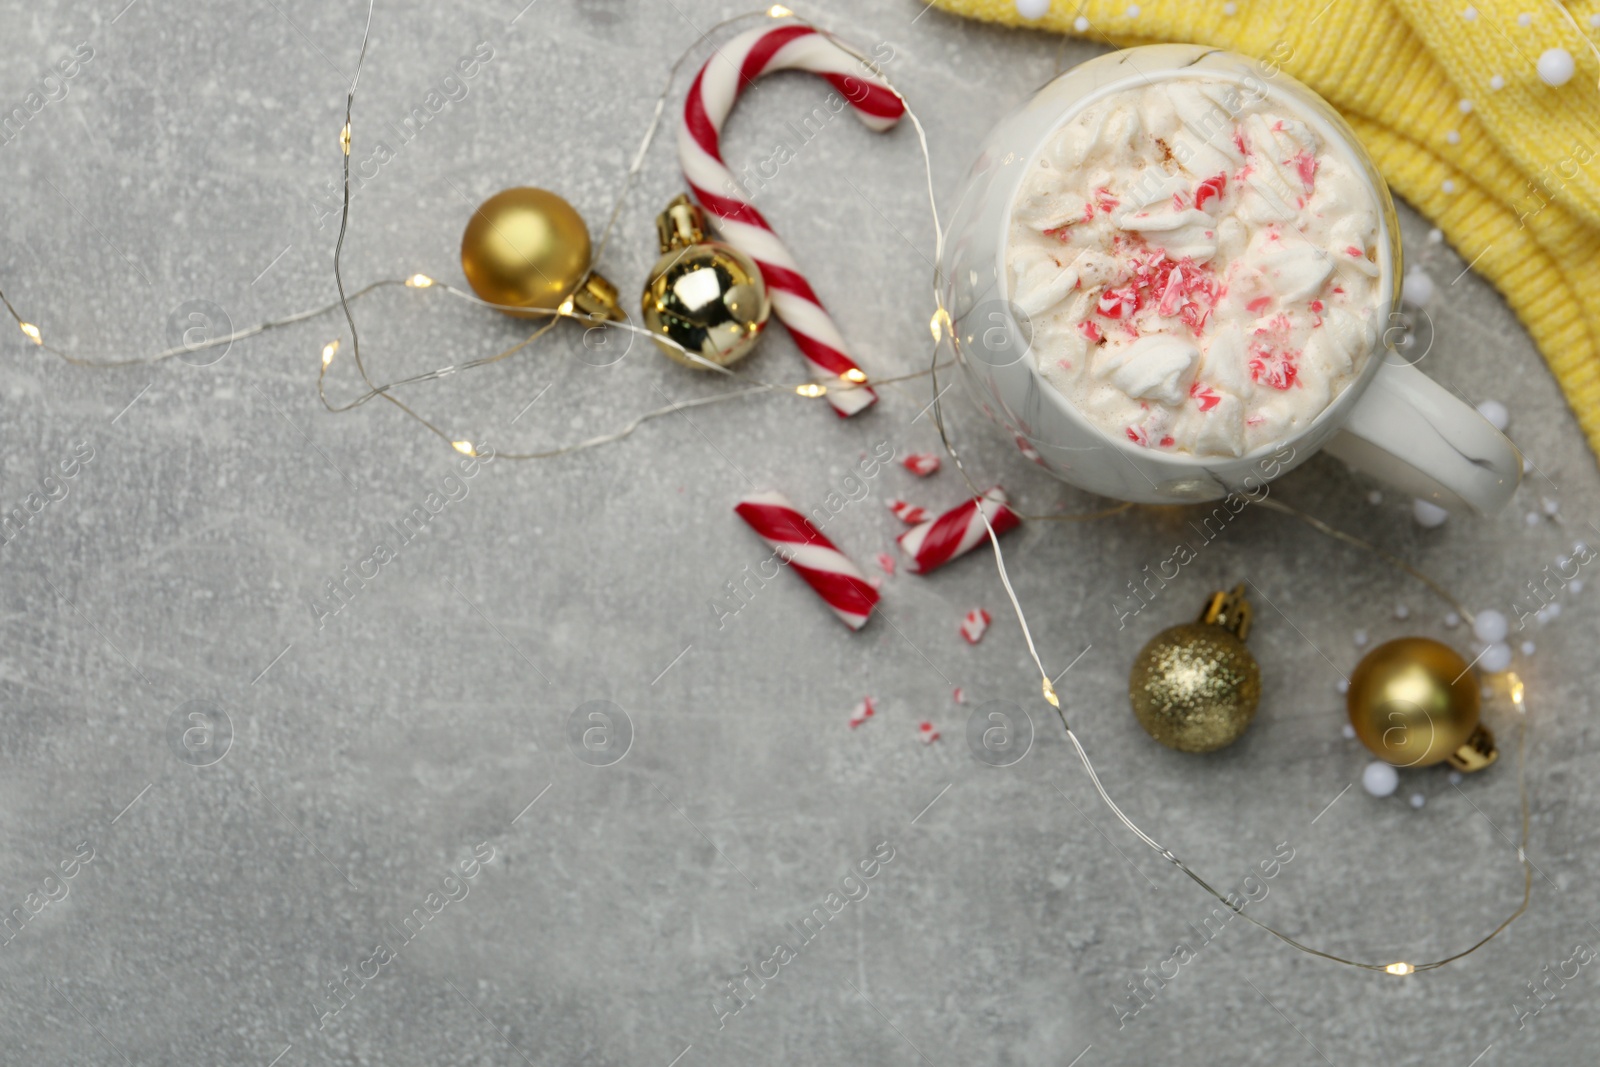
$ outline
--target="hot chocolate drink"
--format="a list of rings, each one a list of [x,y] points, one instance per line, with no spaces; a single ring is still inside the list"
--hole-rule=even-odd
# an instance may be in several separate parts
[[[1006,257],[1012,303],[1031,332],[1030,355],[1042,377],[1099,430],[1140,447],[1203,456],[1238,456],[1300,434],[1358,375],[1376,345],[1379,328],[1379,198],[1345,144],[1321,119],[1265,93],[1248,93],[1237,83],[1214,77],[1179,77],[1128,89],[1092,102],[1060,128],[1030,166],[1013,205]]]

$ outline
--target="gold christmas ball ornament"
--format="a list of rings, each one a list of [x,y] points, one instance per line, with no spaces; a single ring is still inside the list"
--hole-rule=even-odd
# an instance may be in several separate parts
[[[667,339],[717,366],[730,366],[752,351],[772,311],[766,285],[757,264],[743,253],[723,243],[707,240],[703,213],[684,195],[678,196],[657,220],[661,257],[653,267],[641,297],[644,325],[656,336],[656,344],[669,358],[703,371],[709,367],[690,359]]]
[[[1197,753],[1216,751],[1236,741],[1250,725],[1260,698],[1260,671],[1257,661],[1245,645],[1253,615],[1241,584],[1230,593],[1214,592],[1196,622],[1174,626],[1157,635],[1137,654],[1130,677],[1129,694],[1134,714],[1147,733],[1161,744],[1179,751]]]
[[[622,320],[615,287],[600,275],[590,271],[592,250],[588,228],[576,210],[563,198],[542,188],[518,187],[496,193],[475,210],[463,233],[461,252],[463,272],[476,295],[513,317],[533,318],[563,307],[603,319]]]
[[[1461,771],[1476,771],[1488,766],[1498,757],[1492,733],[1480,723],[1480,684],[1467,661],[1446,644],[1426,638],[1408,637],[1381,644],[1363,657],[1350,677],[1346,700],[1349,720],[1361,742],[1381,760],[1400,767],[1425,766],[1444,762]]]

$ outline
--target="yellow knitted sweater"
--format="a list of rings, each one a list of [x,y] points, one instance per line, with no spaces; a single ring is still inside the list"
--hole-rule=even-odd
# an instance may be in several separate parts
[[[931,0],[936,7],[989,21],[1045,28],[1116,46],[1179,40],[1224,48],[1279,66],[1326,97],[1350,122],[1394,190],[1439,227],[1464,259],[1500,290],[1529,331],[1558,380],[1592,448],[1600,455],[1600,113],[1595,45],[1600,0],[1517,0],[1218,0],[1084,0],[1055,0],[1040,20],[1023,19],[1015,0]],[[1536,71],[1540,55],[1560,47],[1576,61],[1576,74],[1559,88],[1547,84]]]

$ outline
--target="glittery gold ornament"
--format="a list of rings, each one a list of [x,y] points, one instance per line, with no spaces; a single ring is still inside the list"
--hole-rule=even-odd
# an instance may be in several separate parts
[[[592,249],[588,229],[579,213],[561,197],[544,189],[517,187],[493,195],[475,210],[462,237],[461,257],[464,274],[476,295],[514,317],[533,318],[564,306],[603,319],[619,321],[625,317],[618,306],[616,288],[599,274],[590,272]]]
[[[1347,706],[1350,722],[1363,744],[1383,761],[1402,767],[1425,766],[1447,761],[1457,770],[1474,771],[1489,766],[1498,756],[1492,733],[1480,723],[1480,684],[1466,660],[1448,646],[1428,638],[1410,637],[1390,641],[1371,650],[1359,663],[1349,679]]]
[[[678,196],[657,220],[661,254],[642,293],[642,309],[645,326],[658,336],[656,343],[668,357],[697,369],[709,369],[687,358],[679,349],[658,339],[664,337],[718,366],[729,366],[751,352],[770,315],[770,302],[765,282],[756,263],[743,253],[723,243],[707,240],[703,213],[684,195]]]
[[[1240,584],[1230,593],[1214,592],[1196,622],[1173,626],[1153,638],[1135,658],[1128,690],[1134,714],[1146,732],[1163,745],[1184,752],[1202,753],[1224,748],[1239,738],[1251,723],[1260,697],[1260,671],[1256,660],[1244,644],[1254,615]]]

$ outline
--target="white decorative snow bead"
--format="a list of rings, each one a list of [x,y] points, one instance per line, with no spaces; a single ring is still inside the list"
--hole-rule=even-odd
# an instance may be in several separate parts
[[[1536,650],[1536,645],[1532,640],[1522,642],[1520,649],[1524,656],[1532,656]]]
[[[1577,578],[1568,583],[1568,587],[1573,594],[1580,594],[1583,590],[1584,586],[1584,582],[1582,578]]]
[[[1356,736],[1355,730],[1353,725],[1347,722],[1342,726],[1341,733],[1345,740],[1354,740]]]
[[[1491,89],[1496,90],[1504,89],[1505,84],[1505,80],[1503,76],[1496,74],[1491,77],[1489,82]]]
[[[1486,673],[1497,674],[1510,668],[1512,657],[1512,650],[1508,643],[1498,642],[1489,645],[1484,651],[1477,665]]]
[[[1419,793],[1413,793],[1409,799],[1410,806],[1414,809],[1420,809],[1425,805],[1426,799],[1424,795]]]
[[[1369,491],[1366,496],[1367,502],[1371,505],[1377,505],[1382,503],[1383,496],[1381,491],[1375,489]]]
[[[1508,620],[1504,614],[1496,610],[1486,609],[1475,614],[1473,621],[1473,633],[1481,642],[1492,643],[1503,641],[1508,633]]]
[[[1476,8],[1472,6],[1467,6],[1462,12],[1462,16],[1465,20],[1470,22],[1476,20],[1479,14]]]
[[[1426,307],[1431,304],[1436,295],[1436,287],[1430,276],[1420,269],[1414,269],[1404,275],[1402,289],[1402,298],[1419,307]]]
[[[1448,775],[1448,780],[1450,784],[1454,785],[1458,784],[1462,781],[1463,777],[1462,773],[1457,771],[1452,770]]]
[[[1441,184],[1441,190],[1447,194],[1454,194],[1456,187],[1452,179],[1445,179]]]
[[[1522,13],[1517,16],[1517,24],[1521,27],[1526,28],[1530,26],[1533,20],[1532,14],[1527,13]]]
[[[1445,615],[1443,621],[1445,626],[1452,629],[1458,627],[1462,621],[1460,614],[1452,610]]]
[[[1340,678],[1336,683],[1336,690],[1341,694],[1345,694],[1348,692],[1349,684],[1348,680],[1344,678]]]
[[[1473,109],[1473,102],[1469,99],[1463,99],[1458,102],[1458,109],[1464,114],[1470,113]]]
[[[1090,28],[1091,24],[1088,18],[1080,15],[1074,20],[1074,29],[1079,33],[1086,33]]]
[[[1365,647],[1368,644],[1369,638],[1367,631],[1363,629],[1359,629],[1354,632],[1353,639],[1354,643],[1357,648]]]
[[[1375,761],[1366,766],[1362,773],[1362,783],[1365,790],[1374,797],[1386,797],[1392,795],[1398,787],[1398,773],[1394,767],[1386,763]]]
[[[1560,510],[1560,504],[1558,500],[1548,497],[1544,497],[1541,501],[1541,506],[1545,514],[1549,516],[1554,516],[1558,514]]]
[[[1477,405],[1477,409],[1480,415],[1498,430],[1504,432],[1509,424],[1509,413],[1507,407],[1502,403],[1495,400],[1487,400]]]
[[[1398,620],[1405,620],[1409,618],[1410,612],[1408,606],[1404,604],[1400,604],[1395,607],[1393,614],[1394,618]]]
[[[1575,72],[1575,62],[1573,56],[1564,48],[1557,47],[1546,50],[1539,56],[1536,66],[1539,77],[1547,84],[1553,87],[1559,87],[1570,81]]]
[[[1458,131],[1453,129],[1446,132],[1446,142],[1453,145],[1459,144],[1461,139]],[[1447,179],[1446,184],[1450,184]],[[1445,191],[1452,191],[1448,189]]]
[[[1594,13],[1589,18],[1589,22],[1590,26],[1595,28],[1600,29],[1600,13]]]
[[[1433,228],[1428,232],[1426,240],[1431,244],[1438,244],[1443,242],[1443,234],[1441,229],[1437,228]]]
[[[1237,12],[1237,5],[1230,0],[1230,2],[1224,4],[1222,9],[1225,16],[1234,16]]]
[[[1540,512],[1534,511],[1529,511],[1525,516],[1525,524],[1530,527],[1537,526],[1541,521],[1543,517]]]
[[[1048,13],[1050,6],[1050,0],[1016,0],[1016,7],[1019,14],[1023,19],[1036,20],[1041,18]]]
[[[1526,474],[1536,470],[1531,457],[1527,453],[1523,453],[1523,473]]]
[[[1561,604],[1557,601],[1552,601],[1542,609],[1548,619],[1553,619],[1559,617],[1562,611]]]
[[[1449,513],[1443,508],[1429,501],[1417,498],[1413,502],[1413,518],[1420,525],[1426,528],[1434,528],[1440,526],[1447,520]]]
[[[1130,4],[1126,10],[1127,17],[1132,18],[1137,18],[1140,16],[1141,12],[1139,5],[1135,4]]]

